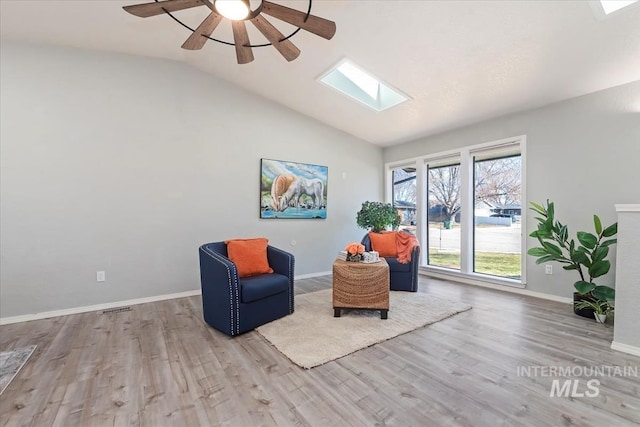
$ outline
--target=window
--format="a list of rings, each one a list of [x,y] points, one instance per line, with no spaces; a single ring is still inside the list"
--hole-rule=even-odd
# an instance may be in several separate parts
[[[414,231],[422,246],[421,267],[435,274],[469,278],[475,280],[515,286],[521,286],[526,282],[525,267],[522,250],[525,245],[526,233],[522,233],[526,217],[522,204],[525,199],[525,136],[511,138],[415,158],[387,165],[390,177],[388,190],[395,207],[403,210],[403,226]]]
[[[428,265],[460,270],[460,228],[461,200],[460,163],[433,167],[428,167],[427,180],[427,196],[428,244]]]
[[[640,7],[640,1],[636,0],[602,0],[598,1],[594,0],[589,0],[588,3],[591,7],[593,14],[597,20],[603,20],[613,16],[615,16],[626,13],[632,9]]]
[[[474,158],[474,272],[514,279],[521,279],[521,273],[521,155],[483,159]]]
[[[392,170],[393,194],[393,205],[401,216],[401,224],[399,229],[415,233],[416,227],[416,167],[401,167]]]
[[[410,98],[396,89],[380,81],[349,60],[343,60],[334,67],[328,72],[319,78],[320,82],[346,95],[379,112],[409,100]]]
[[[600,0],[601,5],[603,9],[604,13],[608,15],[619,10],[629,6],[637,2],[639,0]]]

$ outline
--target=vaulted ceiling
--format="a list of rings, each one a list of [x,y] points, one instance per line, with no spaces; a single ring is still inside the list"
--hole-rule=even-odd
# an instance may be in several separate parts
[[[0,39],[52,44],[170,59],[184,62],[222,79],[374,144],[387,146],[510,113],[524,110],[634,81],[640,79],[640,7],[633,7],[599,20],[588,1],[365,1],[315,0],[312,4],[312,14],[335,21],[338,27],[335,37],[328,41],[302,30],[291,39],[302,51],[299,58],[289,63],[272,47],[254,48],[255,61],[238,66],[233,47],[209,41],[202,50],[190,51],[179,48],[191,33],[166,15],[142,19],[124,12],[121,7],[146,1],[2,0],[0,4]],[[348,58],[382,80],[408,94],[412,100],[383,112],[376,112],[320,84],[316,79],[343,58]],[[174,13],[194,28],[208,15],[205,6]],[[229,22],[223,22],[213,34],[217,38],[233,41]],[[309,0],[273,1],[306,12]],[[249,35],[253,44],[266,41],[249,25]],[[268,19],[287,35],[293,27],[274,19]]]

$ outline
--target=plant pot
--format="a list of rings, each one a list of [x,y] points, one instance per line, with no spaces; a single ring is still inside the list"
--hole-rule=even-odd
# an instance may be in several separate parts
[[[573,295],[574,305],[574,313],[580,316],[585,318],[594,319],[595,311],[591,308],[575,309],[575,303],[580,302],[585,300],[590,301],[595,301],[595,299],[589,295],[584,295],[576,292],[575,291]]]
[[[605,314],[599,314],[594,312],[594,317],[597,323],[604,324],[607,318],[607,315]]]

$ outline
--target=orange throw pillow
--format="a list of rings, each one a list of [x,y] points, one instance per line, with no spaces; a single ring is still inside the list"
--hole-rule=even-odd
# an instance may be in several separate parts
[[[235,263],[240,277],[246,277],[260,274],[273,273],[273,269],[270,268],[267,257],[267,251],[268,239],[264,238],[257,238],[253,239],[235,239],[225,241],[227,248],[228,258]]]
[[[397,233],[393,231],[378,233],[372,232],[368,232],[371,243],[371,246],[373,250],[378,252],[380,257],[397,257],[398,253],[397,251],[396,238]]]

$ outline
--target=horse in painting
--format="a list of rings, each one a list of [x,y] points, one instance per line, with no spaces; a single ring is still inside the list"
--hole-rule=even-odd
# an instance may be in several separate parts
[[[316,209],[321,209],[323,204],[323,197],[324,187],[323,182],[319,179],[309,179],[302,177],[295,177],[279,200],[278,210],[281,211],[285,210],[292,201],[295,207],[299,207],[300,199],[303,195],[307,195],[312,199],[313,203],[312,207]]]
[[[283,174],[277,176],[274,180],[272,184],[271,191],[271,199],[270,203],[273,210],[276,211],[283,210],[280,209],[282,196],[284,195],[289,188],[292,182],[296,180],[296,177],[293,175],[281,175]]]

